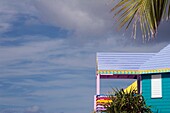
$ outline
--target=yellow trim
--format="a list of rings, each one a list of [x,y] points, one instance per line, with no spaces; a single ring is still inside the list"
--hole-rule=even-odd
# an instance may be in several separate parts
[[[98,100],[95,102],[100,103],[111,103],[113,101],[111,100]]]
[[[142,74],[155,73],[166,72],[170,72],[170,68],[161,68],[163,69],[158,69],[144,70],[98,70],[97,73],[100,74]]]

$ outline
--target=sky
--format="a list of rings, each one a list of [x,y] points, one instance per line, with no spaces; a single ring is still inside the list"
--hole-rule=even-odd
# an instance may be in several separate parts
[[[93,111],[93,98],[95,94],[96,80],[95,82],[96,56],[96,52],[157,52],[170,43],[170,31],[169,33],[170,22],[165,22],[161,23],[158,33],[155,39],[143,42],[140,33],[137,34],[137,39],[133,39],[131,36],[131,29],[125,32],[124,30],[118,31],[117,28],[117,22],[112,18],[114,14],[109,11],[114,5],[112,0],[0,0],[0,113],[89,113]],[[133,81],[127,80],[101,80],[101,92],[106,93],[114,87],[125,88]]]

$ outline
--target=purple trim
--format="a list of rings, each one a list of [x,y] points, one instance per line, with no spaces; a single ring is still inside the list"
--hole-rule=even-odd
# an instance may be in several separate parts
[[[137,84],[138,94],[140,94],[141,90],[140,92],[141,88],[140,90],[141,83],[140,85],[141,79],[141,75],[139,76],[137,76]]]
[[[136,79],[137,77],[138,76],[140,75],[128,75],[124,74],[120,75],[121,74],[117,75],[113,74],[115,75],[100,75],[100,79]]]

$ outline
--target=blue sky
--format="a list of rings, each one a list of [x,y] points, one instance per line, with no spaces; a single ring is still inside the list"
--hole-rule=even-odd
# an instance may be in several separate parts
[[[0,113],[89,113],[93,111],[93,97],[95,93],[95,58],[96,52],[157,52],[170,42],[170,33],[168,32],[170,23],[165,22],[161,25],[156,39],[143,43],[139,34],[137,35],[137,39],[135,40],[130,37],[131,31],[124,32],[116,30],[116,23],[112,18],[113,14],[109,12],[113,5],[111,0],[23,0],[0,0]],[[123,80],[101,80],[102,89],[102,93],[106,93],[113,87],[125,87],[133,81]]]

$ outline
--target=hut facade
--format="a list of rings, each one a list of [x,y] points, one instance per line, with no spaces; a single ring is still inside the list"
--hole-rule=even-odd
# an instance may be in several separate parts
[[[170,45],[168,45],[157,53],[97,53],[96,64],[97,62],[96,79],[96,94],[94,97],[94,110],[96,111],[100,111],[105,110],[102,104],[104,101],[108,100],[107,96],[105,96],[100,94],[100,79],[136,79],[137,81],[137,85],[138,93],[141,93],[144,97],[146,101],[147,105],[151,105],[152,107],[152,111],[155,113],[159,112],[160,113],[170,113]]]

